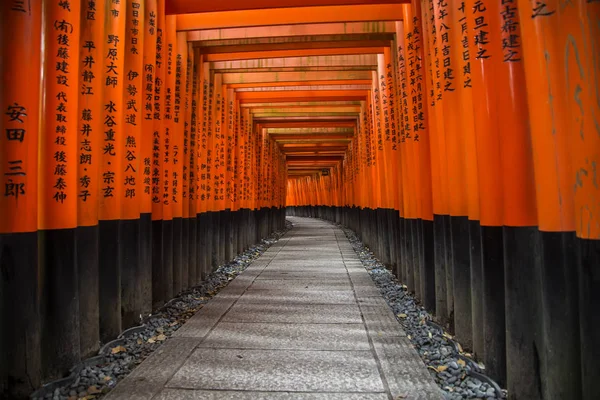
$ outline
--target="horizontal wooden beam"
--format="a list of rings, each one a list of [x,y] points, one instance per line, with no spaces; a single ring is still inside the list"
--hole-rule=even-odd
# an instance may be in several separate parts
[[[254,10],[274,8],[329,6],[335,6],[369,4],[373,4],[373,1],[365,0],[251,0],[253,1],[243,0],[211,1],[187,0],[170,0],[166,2],[166,14],[200,13],[230,11],[241,10]],[[383,4],[397,4],[398,0],[377,0],[376,3]]]
[[[262,10],[242,10],[185,14],[177,15],[176,25],[178,31],[184,31],[238,27],[265,26],[295,24],[342,22],[398,21],[403,19],[402,4],[370,4],[366,5],[338,6],[306,7],[282,8],[273,8]]]
[[[187,32],[187,41],[193,42],[198,41],[228,40],[262,38],[293,37],[300,37],[324,35],[345,35],[369,33],[384,33],[395,34],[396,31],[395,22],[374,21],[369,23],[359,22],[354,22],[307,24],[284,25],[278,26],[211,29],[196,30]]]
[[[279,68],[321,67],[343,67],[343,69],[356,66],[363,67],[373,67],[377,68],[377,55],[336,55],[307,57],[270,58],[258,60],[241,60],[214,62],[210,65],[211,69],[217,70],[240,69],[256,69]]]
[[[372,72],[362,71],[326,71],[292,72],[278,73],[268,72],[251,72],[243,74],[239,73],[221,73],[223,83],[235,88],[248,87],[267,86],[272,84],[293,86],[301,83],[308,84],[331,84],[335,83],[346,84],[370,84]]]
[[[201,46],[202,42],[199,42],[198,47],[200,54],[209,55],[233,53],[273,51],[290,50],[317,49],[348,48],[386,47],[391,46],[391,40],[379,39],[373,39],[351,40],[347,38],[343,40],[325,41],[309,40],[307,37],[305,41],[296,41],[280,43],[274,43],[270,42],[251,44],[245,43],[216,46]],[[237,42],[246,42],[244,41],[234,41]]]
[[[241,104],[241,107],[246,108],[278,108],[282,107],[291,108],[298,108],[320,106],[334,107],[361,106],[361,101],[314,101],[312,102],[299,102],[277,103],[264,103],[260,102],[254,103],[252,102]]]
[[[319,127],[315,128],[311,127],[277,128],[271,128],[267,129],[267,132],[274,135],[279,134],[340,134],[353,135],[354,131],[354,127],[340,127],[330,126],[328,127]]]
[[[384,45],[377,47],[362,47],[340,48],[324,48],[310,49],[288,50],[271,50],[216,54],[208,54],[204,55],[204,60],[208,62],[237,61],[235,60],[254,60],[276,58],[303,57],[312,57],[338,55],[362,55],[383,54],[386,48]]]
[[[269,102],[304,101],[320,101],[343,100],[365,100],[370,94],[370,92],[365,90],[356,90],[354,91],[302,91],[262,92],[245,92],[237,93],[237,98],[242,102],[258,102],[256,101]]]
[[[276,108],[270,107],[266,108],[262,107],[251,108],[252,114],[259,118],[263,115],[275,116],[276,115],[297,114],[302,113],[307,114],[314,113],[317,115],[320,113],[328,113],[332,114],[345,113],[359,113],[361,110],[360,106],[346,106],[342,107],[322,106],[317,105],[310,107],[286,107]]]
[[[241,88],[236,90],[237,93],[246,92],[263,92],[300,91],[332,90],[345,90],[349,91],[356,90],[371,90],[373,86],[368,84],[354,85],[347,85],[331,84],[329,85],[317,84],[315,85],[299,85],[293,86],[289,85],[277,86],[263,86],[257,87]]]

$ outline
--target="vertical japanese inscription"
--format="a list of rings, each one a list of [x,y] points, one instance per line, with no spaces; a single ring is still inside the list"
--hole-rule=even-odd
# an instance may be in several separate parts
[[[41,186],[42,192],[40,201],[44,204],[41,219],[42,229],[69,228],[76,226],[77,212],[77,173],[76,160],[77,156],[78,96],[78,79],[80,66],[77,61],[79,49],[79,36],[80,6],[79,2],[52,1],[47,3],[46,14],[45,55],[46,78],[44,100],[44,116],[45,134],[41,136],[42,182]],[[22,172],[21,163],[16,162],[10,166],[12,172]],[[20,108],[14,108],[11,114],[19,113]],[[27,117],[36,118],[32,114]]]
[[[102,145],[103,167],[101,174],[101,186],[100,190],[101,200],[100,219],[118,219],[121,215],[121,203],[120,198],[121,188],[120,181],[123,175],[120,169],[122,151],[121,142],[123,133],[124,117],[123,97],[124,75],[125,41],[125,31],[126,9],[119,0],[111,0],[108,6],[108,13],[106,17],[105,55],[104,64],[104,78],[103,131],[104,135]]]
[[[90,0],[82,2],[81,40],[79,54],[80,71],[79,78],[79,109],[78,166],[78,224],[82,226],[90,226],[96,224],[98,219],[98,201],[99,181],[98,176],[101,159],[99,154],[103,128],[102,117],[102,99],[104,85],[102,79],[104,71],[104,66],[102,60],[104,56],[104,25],[105,11],[104,7],[97,7],[96,1]]]
[[[124,181],[124,218],[139,218],[139,205],[137,194],[139,177],[137,172],[142,170],[139,163],[140,144],[142,129],[142,105],[143,97],[142,92],[143,62],[143,37],[140,33],[140,26],[144,27],[144,10],[140,0],[133,0],[127,4],[127,24],[125,36],[126,40],[125,65],[125,80],[124,103],[125,107],[124,118],[125,133],[123,166]]]
[[[143,166],[142,173],[138,175],[138,179],[142,179],[143,192],[141,195],[141,207],[140,212],[145,214],[152,213],[153,191],[152,177],[153,165],[154,128],[153,111],[155,70],[156,54],[156,19],[157,5],[155,0],[144,1],[143,60],[142,71],[140,71],[140,85],[143,92],[142,104],[139,105],[140,111],[139,116],[141,119],[141,135],[138,139],[138,145],[141,149],[141,154],[140,159],[143,160]]]

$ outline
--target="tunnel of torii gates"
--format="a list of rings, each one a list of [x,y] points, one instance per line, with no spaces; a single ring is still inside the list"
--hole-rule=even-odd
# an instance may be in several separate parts
[[[596,0],[416,0],[402,5],[398,1],[322,0],[193,1],[187,0],[5,0],[1,1],[0,272],[0,398],[22,398],[43,383],[62,376],[72,366],[180,292],[199,283],[215,268],[285,224],[285,214],[325,218],[352,228],[434,316],[486,365],[486,372],[506,388],[513,399],[600,399],[600,3]]]

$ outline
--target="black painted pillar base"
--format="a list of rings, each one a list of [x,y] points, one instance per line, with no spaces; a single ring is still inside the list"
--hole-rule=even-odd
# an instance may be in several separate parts
[[[403,237],[404,237],[403,250],[405,255],[404,266],[405,285],[407,286],[409,291],[415,293],[414,270],[414,258],[412,240],[413,242],[412,230],[414,223],[414,219],[405,219]]]
[[[478,360],[483,360],[485,344],[484,339],[483,306],[483,274],[480,225],[478,220],[469,220],[470,265],[470,274],[472,325],[472,333],[473,341],[472,350]]]
[[[396,244],[397,224],[397,220],[394,216],[397,214],[397,210],[391,209],[387,209],[386,213],[387,229],[388,242],[389,254],[389,266],[393,272],[395,271],[397,266],[397,249]]]
[[[25,398],[41,384],[41,331],[40,306],[38,248],[38,232],[0,234],[0,398],[6,399],[17,398]]]
[[[139,263],[141,282],[141,303],[140,305],[141,311],[144,317],[148,315],[152,312],[152,268],[153,262],[152,251],[152,219],[150,213],[140,214],[140,250]]]
[[[163,255],[163,220],[154,220],[151,222],[152,228],[152,304],[152,309],[155,310],[161,307],[165,302],[165,283],[163,262],[164,264]]]
[[[227,234],[229,227],[229,222],[228,215],[226,210],[220,210],[219,213],[220,222],[219,225],[219,249],[218,247],[219,255],[219,266],[225,264],[226,260],[227,238]]]
[[[173,240],[174,224],[173,220],[163,220],[163,279],[165,280],[163,297],[165,302],[167,302],[175,296],[173,292],[174,284],[174,251]]]
[[[183,243],[184,239],[182,230],[183,228],[183,223],[182,218],[173,218],[172,222],[173,236],[172,244],[173,258],[172,281],[172,292],[168,300],[179,294],[182,290],[183,268]]]
[[[579,268],[579,310],[581,346],[583,400],[592,400],[600,398],[600,347],[597,342],[600,337],[600,313],[598,309],[600,302],[600,240],[576,239],[577,256]]]
[[[396,248],[397,260],[396,275],[401,283],[406,283],[406,277],[404,274],[404,269],[405,255],[403,247],[404,233],[404,219],[398,214],[396,217]]]
[[[594,306],[594,314],[585,315],[579,307],[588,308],[594,303],[579,302],[582,292],[577,288],[580,283],[585,287],[593,287],[593,280],[586,282],[594,276],[584,273],[584,279],[578,282],[578,269],[574,265],[574,261],[578,259],[578,240],[573,232],[538,232],[540,243],[540,277],[541,303],[543,322],[543,330],[542,334],[544,347],[541,351],[540,357],[544,364],[541,381],[544,400],[554,400],[568,398],[582,398],[582,389],[589,386],[585,384],[584,361],[586,356],[600,353],[596,349],[600,336],[596,336],[593,342],[587,346],[581,345],[585,335],[580,330],[580,316],[582,317],[581,324],[585,325],[597,317],[598,308]],[[600,367],[600,363],[596,357],[591,366],[595,369]],[[600,391],[596,391],[596,398],[600,398]],[[591,371],[597,378],[599,377],[597,372]],[[595,380],[592,385],[597,385],[599,381]],[[600,264],[595,264],[596,270]],[[580,347],[584,351],[577,351]]]
[[[230,260],[232,260],[240,253],[239,248],[239,243],[238,241],[239,237],[238,233],[239,229],[239,217],[240,213],[238,209],[238,211],[231,211],[231,244],[232,242],[231,249],[231,256]]]
[[[198,245],[197,254],[197,268],[195,286],[205,279],[210,262],[208,254],[209,254],[208,239],[208,230],[209,220],[208,213],[204,212],[204,213],[197,214],[197,227],[196,225]]]
[[[425,309],[431,313],[435,313],[436,307],[435,269],[434,254],[434,234],[433,221],[429,220],[421,220],[421,233],[423,249],[422,254],[422,268],[421,272],[422,290],[422,301]]]
[[[422,272],[421,274],[422,264],[422,247],[421,224],[421,219],[414,219],[412,226],[412,237],[413,255],[414,277],[414,290],[417,298],[422,301],[423,297],[422,288],[423,288],[421,280]]]
[[[211,230],[212,236],[211,259],[211,268],[210,272],[214,271],[220,264],[220,260],[221,232],[221,217],[220,212],[211,212],[212,218]]]
[[[180,292],[187,290],[189,286],[190,264],[190,222],[190,218],[181,218],[181,239],[182,249],[181,272],[181,277],[180,281],[181,283]]]
[[[41,267],[42,296],[41,300],[42,330],[41,340],[42,368],[42,380],[46,381],[63,377],[71,367],[80,361],[79,285],[76,254],[76,228],[67,229],[40,231],[40,246],[39,259]],[[120,323],[120,310],[116,309],[117,317]],[[114,222],[118,232],[118,220]]]
[[[80,345],[80,353],[82,358],[86,358],[96,354],[99,349],[99,275],[99,227],[97,225],[86,227],[77,227],[77,259],[79,283]]]
[[[223,211],[223,214],[225,218],[226,224],[225,222],[224,249],[224,264],[232,260],[235,254],[234,251],[234,247],[233,236],[234,228],[233,213],[228,209]]]
[[[497,381],[504,388],[506,384],[506,360],[505,305],[503,236],[501,227],[481,226],[482,276],[482,316],[484,351],[482,359],[486,367],[487,374]]]
[[[452,216],[451,221],[452,265],[453,276],[454,308],[454,330],[458,341],[467,349],[472,350],[472,320],[470,260],[469,222],[467,216]]]
[[[509,227],[503,227],[504,249],[506,324],[507,384],[507,389],[514,400],[542,400],[542,370],[545,357],[542,338],[542,308],[540,302],[541,292],[539,266],[541,249],[538,232],[536,228],[521,227],[517,228]]]
[[[140,231],[139,220],[120,220],[121,235],[119,243],[122,262],[121,269],[121,307],[122,329],[127,329],[140,323],[141,305],[141,278],[139,264],[139,239]]]
[[[100,312],[100,338],[102,342],[106,342],[117,337],[122,332],[121,317],[121,270],[120,221],[116,220],[99,221],[99,290]]]
[[[447,215],[443,215],[443,234],[444,244],[443,248],[444,252],[444,261],[446,280],[446,297],[447,313],[448,317],[446,322],[452,332],[454,329],[454,288],[453,279],[452,256],[451,226],[451,216]]]
[[[196,214],[188,219],[188,239],[189,247],[188,270],[188,277],[186,290],[195,286],[196,286],[198,270],[198,256],[199,244],[200,240],[198,236],[198,227],[197,229],[198,221]]]

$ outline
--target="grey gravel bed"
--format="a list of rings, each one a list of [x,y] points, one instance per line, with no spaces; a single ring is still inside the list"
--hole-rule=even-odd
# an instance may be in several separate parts
[[[344,232],[372,279],[395,314],[397,319],[438,385],[443,389],[446,400],[478,399],[493,400],[506,398],[507,393],[485,375],[483,365],[472,360],[469,354],[464,352],[460,344],[455,341],[452,336],[433,323],[433,318],[408,291],[406,286],[401,283],[374,255],[357,237],[352,230],[339,226]]]
[[[251,247],[226,265],[221,266],[207,277],[200,285],[184,292],[168,302],[159,310],[142,321],[142,325],[125,331],[120,337],[104,345],[97,356],[85,361],[80,365],[73,368],[69,377],[49,383],[29,396],[34,400],[86,400],[99,399],[116,386],[117,382],[123,378],[154,351],[225,286],[244,270],[292,227],[290,222],[286,220],[286,228],[271,235],[260,243]]]

